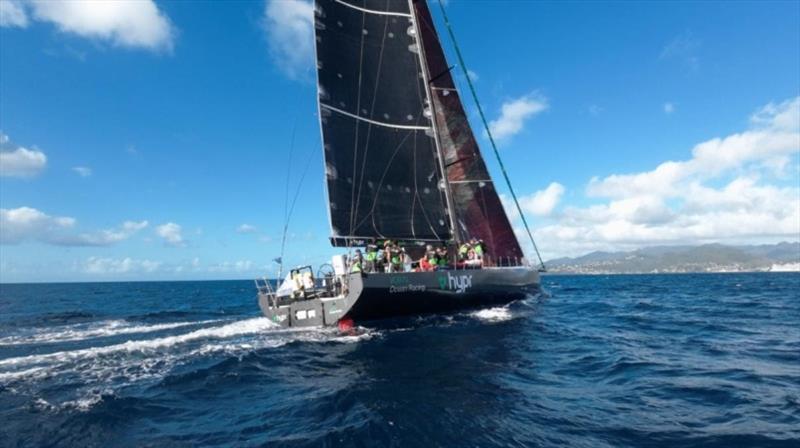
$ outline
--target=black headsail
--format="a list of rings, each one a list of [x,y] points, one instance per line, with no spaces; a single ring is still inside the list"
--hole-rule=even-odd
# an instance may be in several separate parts
[[[418,0],[413,3],[422,41],[435,113],[438,137],[443,155],[457,224],[462,238],[474,237],[485,239],[494,257],[523,258],[523,253],[489,174],[470,126],[440,43],[427,5],[424,0]]]
[[[368,238],[384,238],[420,241],[444,241],[452,238],[451,218],[447,211],[448,196],[435,141],[426,72],[421,56],[411,3],[407,0],[316,0],[315,17],[319,107],[324,149],[333,244],[338,246],[355,245]]]

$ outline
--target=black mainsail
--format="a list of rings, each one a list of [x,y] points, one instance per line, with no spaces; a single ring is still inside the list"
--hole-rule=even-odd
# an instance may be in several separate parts
[[[405,0],[316,0],[315,17],[319,110],[322,130],[333,245],[358,245],[357,240],[372,238],[423,241],[445,241],[452,238],[451,218],[448,213],[446,185],[438,157],[425,71],[410,2]]]
[[[485,240],[495,257],[522,258],[523,254],[478,147],[451,75],[426,2],[422,0],[316,0],[315,16],[319,105],[325,157],[332,239],[336,246],[357,245],[370,238],[424,241],[464,240],[473,237]]]

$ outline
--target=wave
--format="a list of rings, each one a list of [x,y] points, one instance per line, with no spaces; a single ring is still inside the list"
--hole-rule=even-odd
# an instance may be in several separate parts
[[[146,325],[134,323],[123,320],[108,320],[89,324],[76,324],[48,329],[44,332],[22,335],[16,335],[0,338],[0,346],[6,346],[55,343],[85,340],[102,337],[109,337],[130,334],[155,332],[196,325],[201,325],[217,322],[221,320],[193,321]]]
[[[103,394],[113,394],[126,387],[147,385],[161,380],[185,367],[193,369],[208,362],[214,363],[233,357],[240,358],[263,349],[280,347],[293,342],[352,344],[384,334],[379,331],[358,327],[353,333],[343,334],[334,328],[285,329],[264,317],[256,317],[168,336],[128,341],[123,343],[50,353],[22,356],[0,360],[0,388],[6,387],[11,391],[47,401],[57,408],[67,407],[85,411],[100,402],[98,390],[104,390]],[[51,391],[65,390],[66,397],[59,391],[54,398]]]

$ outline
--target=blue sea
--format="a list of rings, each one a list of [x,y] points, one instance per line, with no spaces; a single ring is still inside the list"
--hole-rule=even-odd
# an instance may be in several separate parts
[[[543,281],[548,294],[500,307],[465,311],[457,314],[392,320],[359,328],[354,335],[330,329],[279,330],[259,314],[252,281],[0,285],[0,446],[109,447],[147,446],[548,447],[800,447],[800,274],[754,274],[546,276]]]

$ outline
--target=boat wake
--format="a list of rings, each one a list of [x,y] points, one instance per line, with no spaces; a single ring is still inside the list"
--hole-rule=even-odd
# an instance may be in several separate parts
[[[108,321],[77,328],[67,327],[45,333],[8,336],[2,340],[4,344],[33,344],[34,352],[38,349],[51,349],[59,342],[81,340],[97,343],[83,348],[25,355],[0,359],[0,389],[28,396],[39,407],[66,407],[84,410],[91,408],[102,396],[116,393],[128,387],[140,387],[159,381],[176,370],[217,363],[232,358],[241,358],[255,351],[279,347],[292,342],[337,343],[354,343],[377,336],[380,332],[364,329],[348,334],[341,334],[335,329],[327,328],[305,329],[282,329],[264,316],[233,321],[213,321],[179,322],[150,325],[129,325],[119,321]],[[139,338],[117,343],[99,344],[107,339],[89,339],[94,337],[131,335]],[[149,333],[171,331],[170,335],[147,338]],[[176,332],[191,325],[204,327],[190,331]]]
[[[109,337],[140,333],[150,333],[190,326],[198,326],[217,322],[221,320],[193,321],[146,325],[118,319],[95,322],[67,325],[45,329],[44,331],[27,330],[15,335],[0,338],[0,346],[10,346],[36,344],[43,344],[76,341],[105,337]]]

